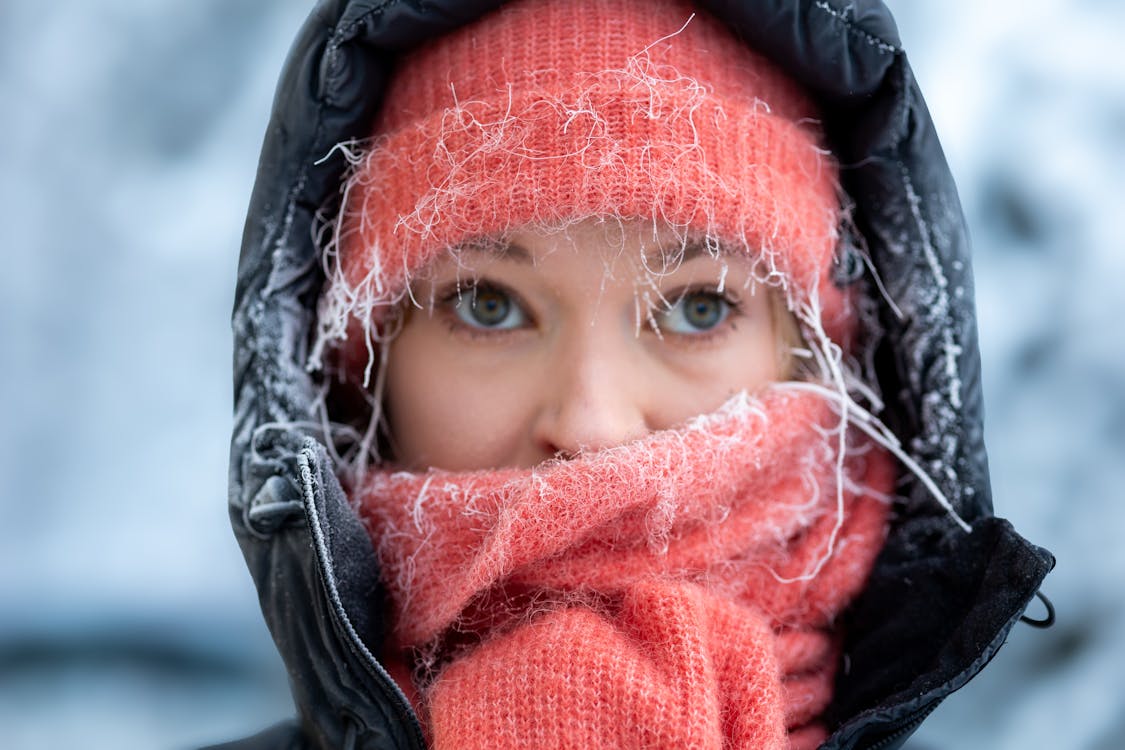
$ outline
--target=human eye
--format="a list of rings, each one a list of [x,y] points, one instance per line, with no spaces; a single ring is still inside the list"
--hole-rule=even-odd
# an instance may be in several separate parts
[[[467,289],[463,286],[453,291],[447,298],[446,302],[455,322],[477,331],[505,331],[518,329],[527,326],[529,322],[529,316],[514,294],[500,286],[492,283],[476,283]]]
[[[673,299],[668,306],[653,314],[653,323],[658,331],[680,335],[695,336],[704,335],[715,331],[727,321],[736,308],[736,303],[717,291],[709,289],[688,289]]]

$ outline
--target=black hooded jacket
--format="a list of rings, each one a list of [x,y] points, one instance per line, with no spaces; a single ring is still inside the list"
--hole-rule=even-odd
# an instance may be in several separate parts
[[[960,530],[913,477],[903,476],[895,521],[868,587],[847,614],[845,655],[827,721],[832,732],[824,748],[897,748],[942,699],[966,683],[994,656],[1054,562],[1049,553],[1023,540],[1005,520],[994,517],[983,437],[979,362],[968,241],[955,187],[889,11],[875,0],[710,0],[700,3],[819,99],[830,144],[842,164],[842,182],[854,202],[855,243],[865,247],[887,294],[876,294],[883,336],[875,352],[875,367],[886,406],[883,419],[972,527],[971,534]],[[311,230],[316,213],[337,198],[346,160],[328,155],[336,143],[368,133],[391,67],[401,53],[499,6],[499,0],[321,0],[301,30],[281,75],[243,237],[233,317],[235,420],[231,449],[229,507],[232,524],[257,587],[264,616],[288,668],[299,718],[229,748],[423,748],[422,734],[407,701],[375,658],[388,623],[372,545],[343,493],[311,415],[318,388],[305,367],[323,276]],[[844,251],[839,283],[871,283],[858,253]]]

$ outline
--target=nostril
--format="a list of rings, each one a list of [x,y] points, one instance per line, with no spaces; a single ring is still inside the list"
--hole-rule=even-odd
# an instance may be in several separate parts
[[[579,450],[570,450],[562,448],[551,442],[546,442],[543,446],[544,453],[553,460],[568,461],[575,459],[579,454]]]

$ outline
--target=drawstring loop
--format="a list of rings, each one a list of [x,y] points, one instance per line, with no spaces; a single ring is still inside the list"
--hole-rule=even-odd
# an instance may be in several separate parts
[[[1025,614],[1020,617],[1021,621],[1033,627],[1040,629],[1046,629],[1051,627],[1055,622],[1056,616],[1054,607],[1051,601],[1038,589],[1034,595],[1044,604],[1046,611],[1046,616],[1042,619],[1036,619],[1029,617]]]

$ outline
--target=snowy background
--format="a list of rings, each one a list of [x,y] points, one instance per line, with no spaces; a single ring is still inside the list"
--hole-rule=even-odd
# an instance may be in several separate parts
[[[229,313],[241,227],[272,92],[285,52],[310,4],[304,0],[60,0],[0,2],[0,239],[0,638],[0,748],[184,748],[246,734],[291,713],[285,678],[263,625],[225,510],[230,397]],[[1045,633],[1019,625],[992,667],[935,713],[917,736],[918,748],[1120,750],[1125,744],[1125,340],[1120,310],[1125,293],[1125,52],[1125,4],[1111,0],[895,1],[892,6],[958,181],[974,237],[991,457],[997,511],[1060,558],[1046,588],[1059,610],[1059,624]]]

